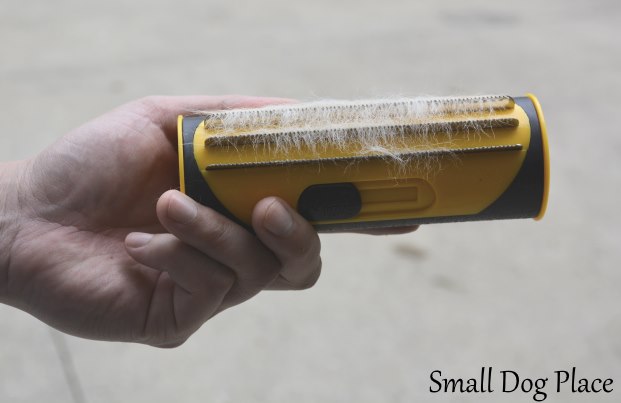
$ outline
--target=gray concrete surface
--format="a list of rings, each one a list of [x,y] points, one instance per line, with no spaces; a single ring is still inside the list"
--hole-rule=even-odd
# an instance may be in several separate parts
[[[548,215],[542,222],[514,221],[427,226],[412,235],[378,238],[355,235],[323,235],[325,270],[315,289],[298,293],[266,293],[206,324],[187,344],[175,350],[159,350],[138,345],[96,342],[59,335],[28,315],[8,307],[0,306],[0,402],[265,402],[423,402],[530,402],[530,394],[430,395],[429,373],[436,368],[451,376],[476,376],[481,366],[512,369],[533,377],[548,376],[552,371],[576,366],[585,376],[614,377],[618,389],[611,395],[550,394],[546,402],[621,401],[621,221],[619,212],[621,189],[621,135],[618,122],[621,103],[621,2],[609,0],[491,2],[487,1],[327,1],[138,1],[74,2],[66,0],[9,2],[0,0],[0,160],[31,157],[66,131],[123,102],[149,94],[205,94],[240,93],[304,98],[434,94],[535,93],[540,97],[548,120],[552,154],[552,186]]]

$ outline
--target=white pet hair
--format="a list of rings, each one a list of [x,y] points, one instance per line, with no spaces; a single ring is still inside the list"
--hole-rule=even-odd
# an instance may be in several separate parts
[[[513,125],[506,119],[490,120],[495,111],[512,107],[513,102],[510,97],[493,95],[466,97],[423,97],[346,101],[342,100],[325,100],[301,103],[273,105],[259,108],[215,111],[201,111],[196,114],[205,115],[205,129],[217,133],[208,138],[209,145],[227,146],[251,145],[269,152],[287,153],[292,150],[309,150],[319,157],[325,149],[352,150],[360,157],[381,155],[398,163],[412,163],[412,157],[403,157],[408,152],[417,158],[416,164],[428,164],[432,154],[437,159],[437,150],[449,150],[454,132],[485,134],[489,128]]]

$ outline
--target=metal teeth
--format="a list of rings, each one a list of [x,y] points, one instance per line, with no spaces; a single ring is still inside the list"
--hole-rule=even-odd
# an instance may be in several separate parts
[[[327,158],[289,160],[281,160],[249,162],[209,164],[205,169],[209,171],[231,169],[269,167],[288,166],[308,164],[352,162],[375,160],[384,160],[389,157],[381,153],[364,156],[355,156]],[[522,144],[476,147],[452,149],[441,149],[419,150],[407,152],[395,153],[390,158],[397,158],[400,160],[406,160],[421,157],[433,157],[490,152],[500,152],[521,151],[523,148]]]
[[[280,113],[283,111],[305,109],[323,110],[344,109],[342,110],[376,107],[397,107],[401,105],[410,105],[418,103],[425,103],[431,105],[459,105],[460,109],[470,106],[479,108],[483,104],[493,110],[501,110],[512,109],[514,106],[514,101],[512,97],[503,95],[484,95],[480,96],[456,97],[440,97],[418,98],[407,99],[368,101],[355,101],[324,105],[312,103],[305,103],[281,105],[275,105],[271,107],[240,109],[234,112],[242,111],[249,113],[270,110],[276,113]],[[207,115],[206,119],[220,117],[233,112],[230,110],[213,111]]]
[[[368,129],[379,130],[400,135],[414,135],[422,133],[433,134],[444,132],[450,133],[462,131],[468,132],[473,131],[480,132],[487,129],[518,127],[520,120],[513,118],[474,118],[472,119],[438,122],[429,122],[413,124],[395,125],[373,125],[344,127],[308,130],[294,130],[280,131],[276,130],[251,133],[246,133],[239,135],[216,135],[205,138],[205,146],[209,147],[230,146],[240,146],[250,144],[269,144],[289,137],[293,138],[308,135],[320,135],[324,132],[339,136],[354,137]]]
[[[499,95],[485,95],[481,96],[457,97],[414,98],[397,100],[361,101],[337,103],[325,105],[313,103],[308,103],[277,105],[271,107],[216,111],[207,114],[204,121],[206,129],[216,130],[224,126],[222,120],[231,114],[251,116],[255,114],[261,114],[267,125],[278,125],[283,115],[293,111],[317,112],[338,111],[343,119],[354,118],[363,109],[394,109],[396,118],[398,116],[400,107],[405,107],[420,104],[425,104],[437,114],[450,113],[465,113],[469,111],[481,111],[482,109],[492,111],[500,111],[512,109],[515,104],[512,97]]]

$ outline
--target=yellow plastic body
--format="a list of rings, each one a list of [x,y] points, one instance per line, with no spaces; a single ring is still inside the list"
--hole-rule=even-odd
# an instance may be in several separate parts
[[[543,191],[543,199],[541,205],[541,209],[538,215],[533,219],[540,220],[544,217],[547,208],[549,196],[550,178],[550,168],[549,141],[547,133],[547,128],[540,103],[537,98],[532,93],[525,95],[533,102],[538,118],[541,131],[542,145],[543,146],[544,170],[543,174],[544,178]]]
[[[496,128],[492,132],[452,133],[449,144],[440,134],[437,141],[450,149],[500,146],[510,144],[521,144],[522,150],[443,155],[403,167],[385,160],[370,160],[359,162],[329,162],[216,170],[201,169],[201,174],[217,198],[234,216],[249,225],[254,205],[263,198],[277,195],[295,208],[301,193],[311,185],[350,182],[359,190],[363,208],[354,218],[319,222],[313,224],[334,224],[350,222],[382,221],[418,218],[460,216],[477,214],[494,202],[510,185],[521,167],[530,144],[530,128],[528,116],[517,103],[512,109],[495,112],[495,116],[519,120],[517,127]],[[194,156],[184,155],[181,131],[179,137],[181,190],[184,191],[184,170],[182,162],[184,158],[194,158],[199,168],[214,164],[279,161],[289,159],[314,159],[317,155],[311,150],[301,148],[284,152],[248,145],[233,147],[206,147],[206,139],[217,134],[206,129],[202,122],[194,133]],[[536,107],[545,144],[545,182],[544,201],[537,219],[543,216],[548,193],[549,167],[545,126],[539,105],[534,96],[529,95]],[[340,149],[326,149],[321,158],[338,158],[350,152]],[[413,137],[412,143],[403,146],[413,148],[420,146]],[[179,117],[179,131],[183,119]]]

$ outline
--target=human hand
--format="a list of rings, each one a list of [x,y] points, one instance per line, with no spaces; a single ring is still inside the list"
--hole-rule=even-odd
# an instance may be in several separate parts
[[[22,309],[64,332],[87,338],[138,342],[163,347],[179,345],[213,315],[251,297],[263,289],[302,289],[313,285],[320,273],[319,240],[313,228],[294,211],[276,198],[265,199],[255,207],[253,219],[256,236],[177,191],[169,190],[178,186],[176,144],[176,115],[197,110],[260,106],[285,100],[245,97],[149,97],[123,106],[73,131],[33,159],[4,166],[2,183],[6,185],[4,208],[11,213],[1,226],[3,238],[12,239],[0,249],[11,253],[0,267],[5,283],[0,289],[3,301]]]

